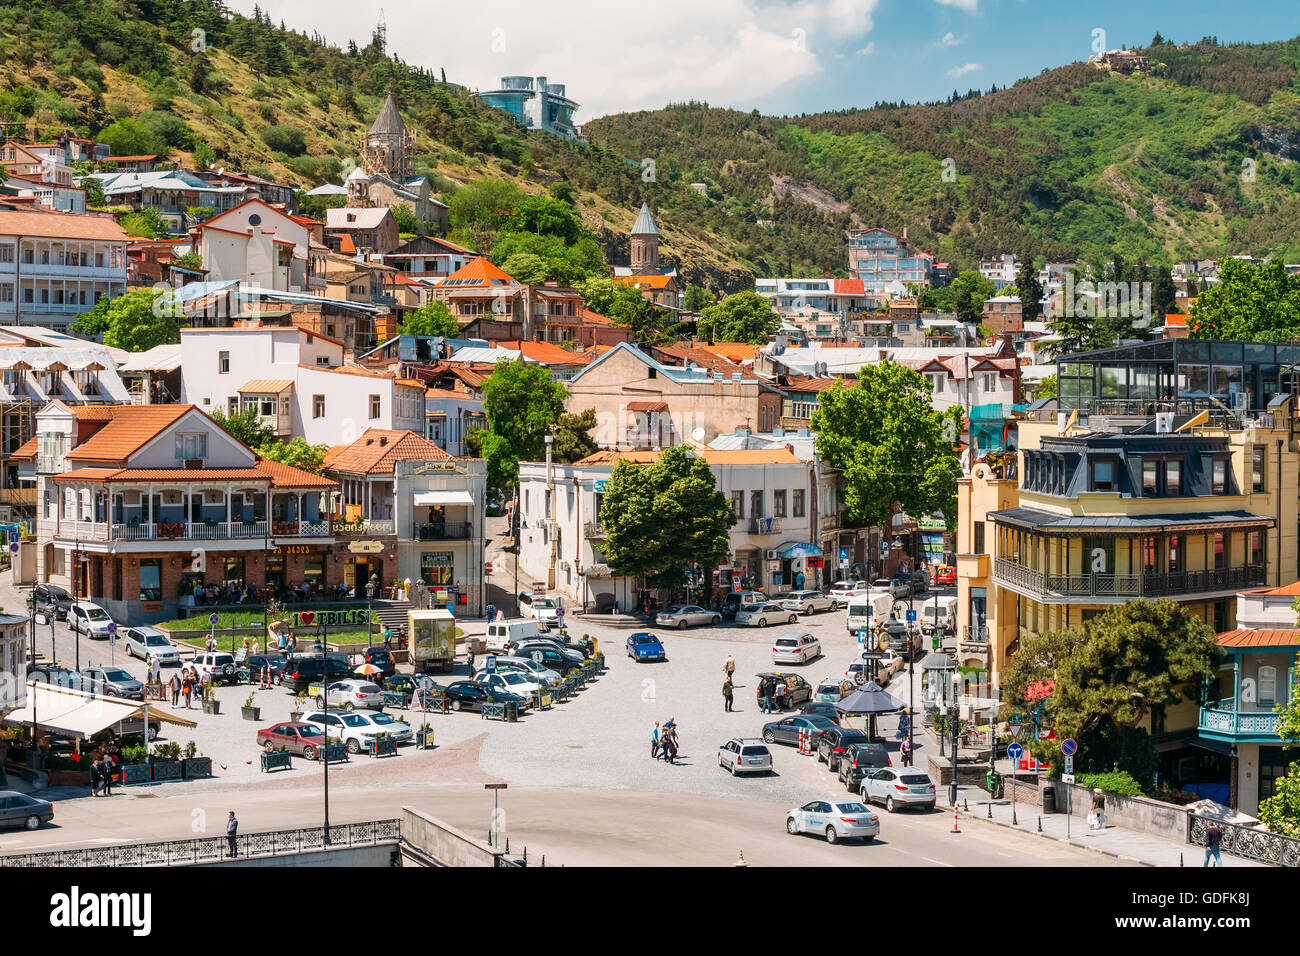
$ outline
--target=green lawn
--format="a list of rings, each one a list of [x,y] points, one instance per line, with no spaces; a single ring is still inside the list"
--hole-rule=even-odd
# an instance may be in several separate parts
[[[328,642],[335,644],[366,644],[367,638],[365,630],[330,632],[327,637]],[[233,651],[242,645],[244,635],[233,636],[227,634],[217,636],[218,649],[224,651]],[[200,650],[205,649],[206,637],[194,639],[174,639],[175,643],[190,646]],[[309,648],[315,640],[316,634],[298,636],[298,646],[300,651]],[[372,640],[375,645],[382,645],[382,630],[375,630]],[[261,644],[261,632],[251,631],[248,635],[250,642],[255,636]],[[266,647],[259,648],[264,651]]]

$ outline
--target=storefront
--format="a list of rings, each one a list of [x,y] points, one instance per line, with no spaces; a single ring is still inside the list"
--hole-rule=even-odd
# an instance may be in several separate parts
[[[455,582],[455,576],[454,555],[449,552],[420,552],[420,579],[427,585],[431,587],[445,587]]]
[[[782,545],[776,552],[779,569],[773,577],[773,587],[793,590],[818,589],[822,587],[825,569],[822,548],[814,544],[806,542],[798,543],[793,542]]]

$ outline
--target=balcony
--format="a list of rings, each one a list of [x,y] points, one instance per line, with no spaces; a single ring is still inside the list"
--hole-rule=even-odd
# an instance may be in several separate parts
[[[750,534],[759,535],[778,534],[781,530],[781,523],[779,519],[771,517],[756,517],[749,520],[748,530]]]
[[[1197,598],[1220,592],[1226,593],[1266,585],[1266,569],[1264,565],[1248,565],[1234,568],[1179,572],[1170,574],[1111,574],[1091,573],[1057,574],[1034,570],[1009,559],[999,558],[994,560],[993,577],[995,582],[1044,603],[1057,603],[1079,598],[1092,598],[1101,603],[1112,603],[1146,597]]]
[[[33,486],[23,487],[0,489],[0,504],[15,506],[34,506],[37,500],[37,489]]]
[[[330,536],[329,522],[323,518],[316,520],[273,520],[271,531],[273,537],[306,536]]]
[[[1235,703],[1231,700],[1213,702],[1213,706],[1200,708],[1198,729],[1206,735],[1232,739],[1245,738],[1265,738],[1271,740],[1278,740],[1277,730],[1280,715],[1270,711],[1254,712],[1239,712],[1219,705],[1230,707]]]
[[[391,520],[358,519],[351,521],[336,518],[330,522],[332,533],[346,535],[391,535],[395,533],[395,523]]]
[[[115,523],[65,520],[60,522],[57,537],[65,540],[76,539],[91,541],[152,541],[252,539],[267,537],[267,525],[266,521],[228,522],[157,522]],[[324,522],[302,522],[304,526],[316,524],[319,528],[315,534],[327,534]]]
[[[468,540],[471,535],[472,526],[470,522],[445,522],[437,523],[418,524],[413,526],[412,539],[420,541],[437,541],[442,540],[457,541]]]
[[[584,523],[584,536],[588,539],[604,539],[608,537],[608,533],[604,526],[598,521],[588,521]]]

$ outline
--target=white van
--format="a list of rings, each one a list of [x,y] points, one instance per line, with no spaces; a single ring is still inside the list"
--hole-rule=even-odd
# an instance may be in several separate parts
[[[940,597],[936,600],[932,599],[919,606],[922,631],[927,636],[935,633],[936,627],[941,634],[946,633],[950,634],[955,632],[957,609],[957,598],[953,596]]]
[[[516,646],[523,641],[536,638],[541,635],[537,620],[523,619],[510,619],[506,620],[489,622],[487,626],[486,641],[487,646],[492,652],[503,650],[508,642],[513,642]]]
[[[891,594],[874,594],[860,594],[852,597],[848,604],[846,619],[847,631],[854,636],[858,630],[864,629],[871,630],[888,620],[895,601]]]

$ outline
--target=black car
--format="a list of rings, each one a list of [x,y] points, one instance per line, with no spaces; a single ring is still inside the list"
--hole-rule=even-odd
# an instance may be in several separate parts
[[[769,744],[776,743],[795,745],[799,743],[800,731],[808,731],[815,743],[820,736],[833,729],[838,729],[836,725],[824,717],[805,715],[794,715],[764,725],[762,735],[764,742]]]
[[[865,777],[879,769],[890,766],[892,762],[884,744],[879,742],[852,743],[839,759],[836,772],[839,779],[849,792],[858,792]]]
[[[800,714],[822,716],[827,718],[838,724],[840,716],[833,703],[821,701],[813,702],[809,701],[800,710]]]
[[[837,727],[829,730],[819,738],[817,746],[817,757],[819,762],[826,762],[830,771],[835,772],[840,760],[850,745],[869,743],[870,739],[864,731],[850,728]]]
[[[514,656],[526,657],[535,660],[534,654],[539,652],[542,656],[541,665],[565,676],[577,671],[581,667],[582,661],[581,655],[575,652],[562,650],[553,645],[542,642],[525,642],[514,652]]]
[[[514,703],[522,709],[529,703],[520,696],[499,691],[471,681],[458,681],[447,686],[443,692],[452,710],[468,710],[479,711],[484,703],[489,702],[489,692],[493,703]]]
[[[396,671],[396,665],[389,651],[381,647],[368,647],[364,654],[364,663],[377,667],[385,678],[392,676]]]
[[[46,583],[38,583],[27,597],[26,602],[28,609],[52,609],[57,620],[66,620],[71,606],[76,602],[76,598],[67,590],[57,585]]]
[[[282,655],[270,653],[261,653],[248,656],[245,665],[249,671],[251,680],[255,682],[260,680],[264,670],[269,668],[271,681],[279,681],[285,672],[289,661]]]
[[[330,681],[345,679],[353,676],[351,668],[346,661],[334,657],[308,656],[294,657],[288,662],[284,675],[285,682],[291,682],[295,694],[307,690],[310,685],[321,683],[324,678]]]

